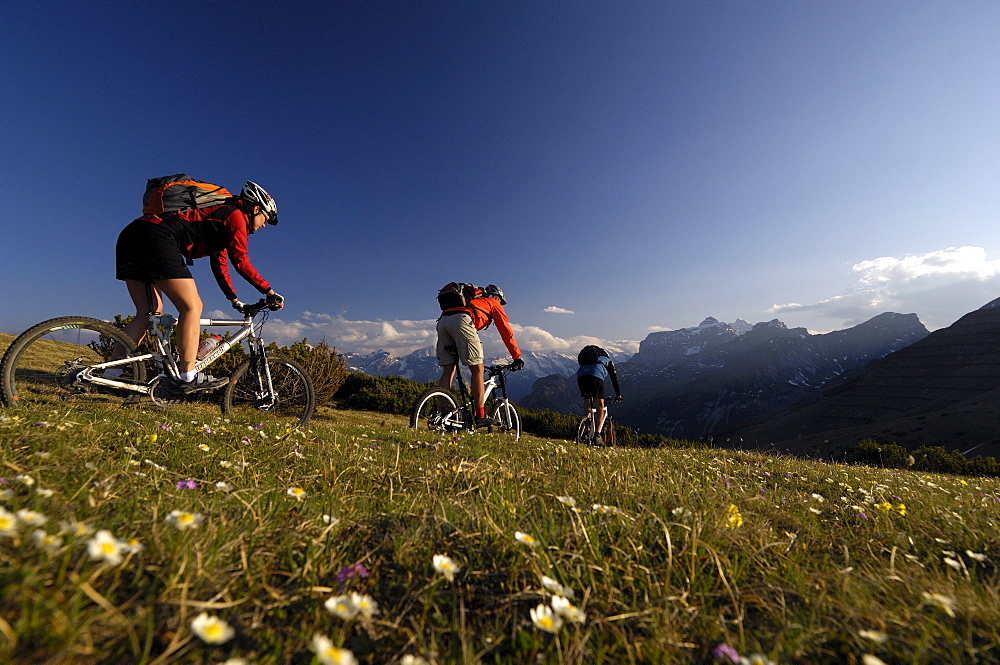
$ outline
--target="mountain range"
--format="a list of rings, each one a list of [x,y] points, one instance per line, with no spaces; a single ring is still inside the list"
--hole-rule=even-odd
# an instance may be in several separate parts
[[[915,314],[884,313],[852,328],[823,334],[812,334],[803,328],[789,328],[778,319],[753,325],[740,319],[730,325],[710,317],[695,327],[649,334],[633,358],[616,365],[625,401],[612,409],[619,422],[646,432],[660,433],[670,437],[694,439],[721,434],[766,418],[771,418],[820,399],[822,390],[872,361],[908,346],[929,334]],[[534,390],[522,400],[523,406],[578,413],[580,398],[574,380],[550,375],[535,383]]]
[[[865,439],[898,444],[910,450],[923,446],[938,446],[972,455],[1000,456],[1000,303],[997,299],[964,316],[947,328],[939,329],[920,340],[868,365],[854,377],[830,388],[819,401],[787,414],[734,431],[730,436],[742,439],[742,445],[753,447],[773,447],[798,454],[829,456],[850,448]]]
[[[425,347],[399,358],[386,351],[381,350],[367,354],[343,354],[348,370],[376,376],[395,375],[423,383],[437,381],[441,374],[433,347]],[[528,394],[537,379],[550,375],[575,375],[578,365],[575,355],[560,354],[555,352],[543,353],[523,351],[524,369],[507,375],[507,388],[508,396],[515,400],[520,400]],[[505,364],[511,362],[508,355],[485,359],[485,365]]]

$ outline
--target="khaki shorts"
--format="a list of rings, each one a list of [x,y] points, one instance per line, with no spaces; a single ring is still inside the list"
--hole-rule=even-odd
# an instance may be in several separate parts
[[[482,344],[471,318],[467,313],[462,312],[457,314],[442,315],[437,321],[437,339],[436,354],[440,366],[456,364],[460,358],[462,364],[466,366],[482,364],[484,360],[484,354]],[[457,360],[455,352],[445,349],[446,346],[454,346],[459,354]]]

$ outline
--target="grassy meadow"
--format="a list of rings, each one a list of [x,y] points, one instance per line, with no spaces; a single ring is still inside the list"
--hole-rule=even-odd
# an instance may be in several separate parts
[[[224,419],[207,404],[170,408],[75,405],[71,402],[0,412],[0,663],[439,663],[866,663],[1000,663],[1000,604],[996,563],[1000,557],[1000,481],[840,465],[704,448],[584,448],[567,441],[526,436],[514,444],[490,434],[445,437],[409,430],[403,417],[322,407],[309,428],[289,433],[264,424]]]

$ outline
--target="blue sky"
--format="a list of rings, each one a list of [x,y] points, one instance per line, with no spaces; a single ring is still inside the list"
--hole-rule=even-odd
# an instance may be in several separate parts
[[[261,183],[277,199],[282,223],[251,238],[251,258],[289,305],[271,320],[267,335],[281,340],[326,338],[341,351],[410,350],[432,342],[436,288],[453,279],[501,285],[522,348],[573,351],[590,338],[630,351],[651,331],[697,325],[703,318],[771,320],[819,331],[838,330],[885,311],[914,312],[933,330],[1000,295],[1000,3],[996,2],[795,2],[178,2],[73,2],[3,3],[0,49],[0,275],[8,291],[0,310],[0,330],[13,333],[47,317],[72,313],[105,317],[132,311],[124,287],[113,279],[113,247],[118,231],[137,214],[146,178],[182,171],[237,190],[247,178]],[[227,307],[202,259],[194,271],[208,311]],[[236,278],[241,297],[255,293]]]

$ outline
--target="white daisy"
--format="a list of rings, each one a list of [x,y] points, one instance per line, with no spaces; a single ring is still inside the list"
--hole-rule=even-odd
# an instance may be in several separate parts
[[[450,582],[454,581],[455,573],[461,569],[449,556],[437,554],[433,556],[433,566],[436,571],[441,574]]]
[[[122,542],[113,536],[109,530],[101,530],[87,543],[88,553],[91,559],[106,562],[111,565],[119,565],[123,559],[123,551]]]
[[[216,616],[211,616],[204,612],[202,612],[190,622],[191,631],[204,642],[208,644],[222,644],[230,640],[235,634],[235,630],[226,622]]]
[[[553,634],[559,632],[563,624],[563,618],[557,614],[547,605],[543,604],[539,604],[538,606],[530,610],[530,616],[534,625],[540,629]]]

